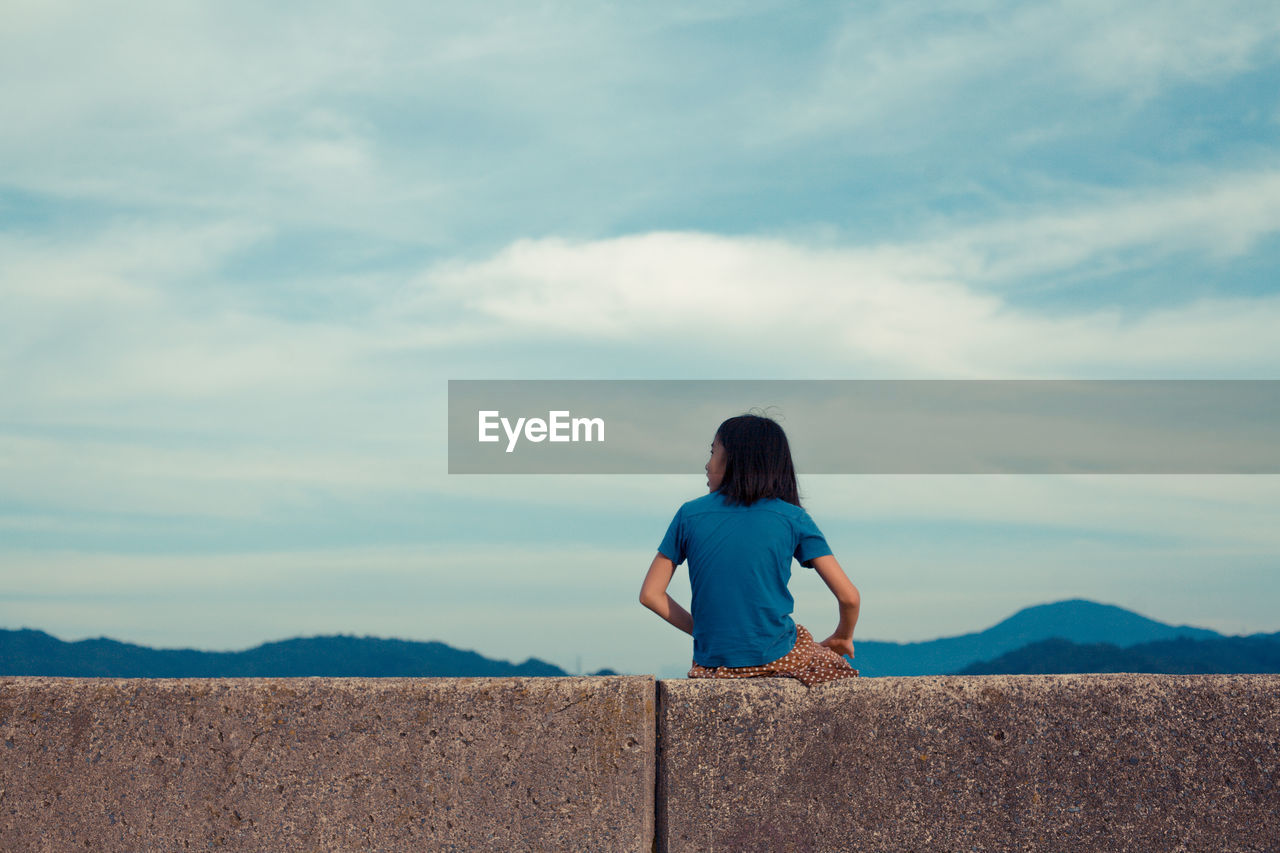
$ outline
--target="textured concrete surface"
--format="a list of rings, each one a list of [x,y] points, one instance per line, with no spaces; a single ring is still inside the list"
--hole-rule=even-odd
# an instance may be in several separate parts
[[[809,689],[789,681],[664,681],[659,684],[658,849],[672,851],[804,850],[808,851],[1280,851],[1280,676],[1089,675],[886,678],[838,682]]]
[[[99,679],[0,678],[0,849],[7,851],[358,850],[649,850],[653,841],[654,679],[619,678],[116,680]]]

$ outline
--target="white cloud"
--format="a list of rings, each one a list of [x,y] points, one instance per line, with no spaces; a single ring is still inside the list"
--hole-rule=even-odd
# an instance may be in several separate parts
[[[1248,2],[1201,3],[1148,0],[1121,4],[1074,0],[1040,2],[923,3],[849,7],[846,18],[826,47],[818,74],[778,101],[783,121],[762,130],[764,136],[855,130],[874,139],[877,147],[896,143],[908,151],[937,141],[935,135],[903,133],[904,128],[967,125],[969,115],[984,120],[999,114],[1005,122],[1018,105],[1039,104],[1086,119],[1089,104],[1119,96],[1122,105],[1137,105],[1176,85],[1212,82],[1274,63],[1280,56],[1280,22],[1267,6]]]
[[[1125,192],[1064,212],[1003,220],[947,232],[945,237],[923,243],[851,248],[815,247],[774,239],[660,232],[597,241],[523,240],[480,262],[439,264],[418,281],[424,305],[461,307],[469,319],[487,318],[492,335],[641,343],[689,352],[711,351],[728,339],[804,341],[802,346],[774,346],[741,362],[744,376],[766,364],[797,370],[820,361],[827,371],[952,378],[1209,376],[1242,378],[1274,375],[1280,361],[1270,330],[1280,322],[1280,296],[1203,297],[1146,310],[1118,298],[1112,303],[1050,313],[1013,305],[999,293],[1029,275],[1064,275],[1081,267],[1106,266],[1116,254],[1145,269],[1191,252],[1212,259],[1247,252],[1260,238],[1280,232],[1280,174],[1268,169],[1172,189]]]
[[[1203,176],[1188,184],[1151,188],[1131,188],[1098,195],[1091,203],[1078,203],[1046,213],[1028,215],[951,230],[941,241],[921,247],[948,260],[955,272],[976,283],[1015,282],[1021,277],[1047,273],[1060,275],[1082,265],[1099,265],[1115,254],[1137,255],[1126,265],[1149,267],[1170,257],[1194,252],[1220,259],[1248,253],[1260,239],[1280,232],[1280,170],[1267,169]]]
[[[1105,298],[1047,312],[1011,299],[1026,276],[1066,276],[1111,264],[1114,258],[1149,271],[1194,254],[1210,265],[1280,231],[1280,174],[1266,169],[1160,189],[1109,193],[1094,204],[934,232],[917,242],[861,246],[817,246],[776,238],[722,236],[690,232],[652,232],[596,241],[520,240],[485,259],[442,261],[405,283],[382,269],[309,281],[310,291],[360,290],[360,302],[305,319],[262,307],[252,291],[224,281],[223,267],[273,232],[239,220],[197,225],[119,222],[93,237],[32,235],[4,236],[0,362],[18,380],[5,399],[13,417],[63,419],[113,403],[201,406],[243,425],[292,404],[296,423],[332,421],[335,398],[365,417],[422,386],[422,381],[461,377],[478,347],[533,347],[548,355],[586,343],[597,349],[591,368],[619,375],[654,375],[633,354],[648,346],[690,366],[732,351],[736,376],[1002,378],[1256,378],[1274,375],[1280,360],[1272,332],[1280,323],[1280,297],[1273,294],[1166,299],[1160,308]]]
[[[5,181],[43,192],[83,193],[104,198],[257,208],[269,215],[340,221],[346,198],[349,224],[364,223],[407,237],[441,223],[440,205],[489,204],[511,184],[538,185],[538,173],[567,174],[600,161],[612,170],[638,158],[648,168],[641,187],[663,181],[662,163],[687,180],[695,167],[740,154],[744,145],[781,146],[796,134],[857,128],[844,142],[853,151],[945,146],[944,134],[901,131],[941,124],[982,130],[991,140],[1044,133],[1044,115],[1003,108],[1030,103],[1051,104],[1052,124],[1074,126],[1101,121],[1095,106],[1071,101],[1081,88],[1143,99],[1165,86],[1214,81],[1276,61],[1280,30],[1268,8],[1248,3],[959,3],[845,7],[845,21],[823,21],[785,61],[780,58],[777,19],[794,17],[784,4],[691,11],[677,3],[633,12],[590,5],[572,9],[509,4],[474,9],[398,4],[361,8],[321,3],[298,10],[230,3],[116,4],[109,13],[62,2],[9,4],[0,38],[0,77],[17,83],[0,89],[0,109],[9,119],[0,147]],[[733,26],[733,43],[716,38],[716,17]],[[690,47],[691,28],[707,39],[703,48]]]
[[[1166,2],[1113,4],[1066,2],[1058,7],[1063,12],[1087,15],[1088,27],[1084,38],[1060,38],[1065,48],[1065,62],[1069,70],[1087,83],[1101,88],[1116,89],[1147,97],[1154,95],[1162,84],[1171,81],[1211,82],[1274,61],[1280,53],[1280,20],[1263,5],[1251,2],[1226,2],[1206,4],[1189,0]]]
[[[91,238],[16,235],[0,239],[7,261],[0,273],[0,288],[7,308],[0,316],[0,362],[11,376],[21,377],[6,402],[16,413],[22,405],[61,399],[82,402],[139,399],[187,399],[266,389],[291,392],[339,380],[350,365],[354,332],[337,324],[283,320],[254,310],[252,303],[224,293],[218,267],[270,233],[265,229],[234,221],[220,224],[163,224],[143,220],[116,223]]]

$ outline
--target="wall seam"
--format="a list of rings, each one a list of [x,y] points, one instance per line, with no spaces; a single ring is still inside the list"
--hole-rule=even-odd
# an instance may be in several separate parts
[[[661,680],[654,678],[654,788],[653,805],[654,809],[653,824],[653,836],[651,850],[655,853],[665,853],[666,819],[665,799],[666,795],[662,716],[662,689]]]

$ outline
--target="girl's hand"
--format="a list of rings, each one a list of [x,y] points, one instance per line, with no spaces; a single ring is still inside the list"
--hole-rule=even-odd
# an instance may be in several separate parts
[[[833,634],[819,644],[831,649],[841,655],[854,656],[854,646],[852,640]]]

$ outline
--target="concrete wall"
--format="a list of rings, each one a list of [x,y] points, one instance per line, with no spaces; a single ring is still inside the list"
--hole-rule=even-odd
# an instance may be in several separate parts
[[[458,850],[649,850],[653,835],[654,683],[651,678],[132,680],[0,678],[0,851],[171,851],[219,849],[279,851]]]
[[[0,678],[0,850],[668,850],[1160,850],[1280,850],[1280,676],[1124,676],[866,678],[808,689],[790,681],[654,681],[650,678],[146,680]]]
[[[882,678],[833,683],[809,689],[788,681],[718,682],[663,681],[660,685],[658,828],[661,848],[671,851],[728,851],[754,849],[914,851],[1280,851],[1280,676],[1091,675]]]

